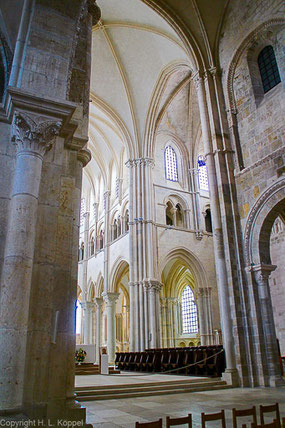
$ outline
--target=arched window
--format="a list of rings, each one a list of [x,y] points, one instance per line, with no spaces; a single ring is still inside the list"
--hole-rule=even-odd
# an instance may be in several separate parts
[[[182,320],[183,334],[196,333],[198,332],[198,322],[197,307],[195,301],[194,293],[188,284],[184,289],[182,293],[181,303],[182,311]]]
[[[200,155],[198,157],[198,170],[199,186],[201,190],[205,190],[208,191],[209,189],[208,180],[208,176],[207,169],[204,156]]]
[[[185,226],[184,225],[183,218],[183,211],[179,203],[178,205],[177,203],[176,208],[176,226],[181,227]]]
[[[258,57],[258,64],[263,86],[264,93],[268,92],[268,91],[281,82],[281,80],[276,60],[273,48],[271,45],[269,45],[263,48]]]
[[[178,180],[177,157],[173,148],[171,146],[167,146],[165,150],[164,156],[165,160],[165,175],[166,179],[175,182],[179,181]]]
[[[212,233],[212,227],[211,212],[209,208],[206,210],[205,221],[205,228],[207,232]]]
[[[118,232],[117,221],[116,218],[113,225],[113,239],[116,240],[118,236]]]
[[[126,232],[129,231],[129,212],[127,209],[125,216],[125,230]]]
[[[79,251],[79,261],[82,261],[84,258],[84,244],[82,241]]]
[[[94,237],[92,236],[91,240],[90,249],[90,254],[93,255],[94,255],[95,247]]]
[[[171,203],[171,202],[168,201],[166,207],[166,224],[168,225],[172,225],[174,224],[173,217],[173,207]]]
[[[100,250],[103,249],[104,241],[104,234],[103,230],[100,231],[99,240],[99,248]]]

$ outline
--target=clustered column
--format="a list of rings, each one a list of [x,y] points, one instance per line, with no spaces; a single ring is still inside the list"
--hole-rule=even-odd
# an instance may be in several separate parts
[[[263,380],[267,381],[269,385],[275,387],[279,385],[283,385],[285,381],[281,378],[280,367],[280,362],[278,358],[279,352],[277,348],[277,341],[275,327],[273,316],[273,311],[269,285],[269,277],[272,271],[276,270],[276,265],[258,264],[250,267],[248,270],[253,279],[255,296],[253,303],[257,307],[256,316],[256,334],[260,335],[260,343],[264,348],[266,356],[265,362],[259,361],[258,368],[260,379],[260,383],[264,384]]]
[[[211,295],[211,288],[200,288],[198,296],[198,305],[199,323],[200,329],[201,345],[210,345],[214,344],[213,328],[212,323]]]
[[[140,159],[129,160],[127,164],[129,168],[130,196],[129,208],[130,212],[130,280],[129,284],[130,288],[130,351],[142,351],[149,347],[158,347],[160,343],[160,314],[158,293],[160,288],[156,270],[155,238],[153,217],[154,217],[152,204],[153,200],[153,192],[151,182],[151,170],[153,166],[153,160],[148,158],[138,158]]]
[[[217,280],[221,316],[221,320],[223,336],[223,343],[226,355],[226,370],[224,376],[228,382],[233,384],[237,382],[237,374],[235,355],[233,333],[233,325],[231,315],[231,310],[229,296],[229,286],[227,282],[227,273],[224,249],[223,235],[221,215],[218,191],[217,179],[211,134],[209,116],[207,108],[207,103],[204,78],[198,71],[193,78],[196,88],[200,113],[202,133],[207,165],[211,205],[213,229],[213,238]]]

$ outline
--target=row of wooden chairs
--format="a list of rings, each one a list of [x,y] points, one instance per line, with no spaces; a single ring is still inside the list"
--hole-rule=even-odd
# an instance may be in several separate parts
[[[246,417],[251,417],[251,428],[281,428],[281,423],[279,407],[278,403],[271,405],[260,405],[260,426],[257,422],[257,418],[256,405],[251,408],[242,410],[234,408],[232,410],[233,424],[233,428],[237,428],[239,418]],[[206,428],[206,423],[213,421],[221,421],[222,428],[226,428],[225,411],[221,410],[220,412],[209,414],[201,413],[201,424],[202,428]],[[166,428],[174,426],[184,425],[188,424],[188,428],[192,428],[192,415],[188,413],[188,416],[179,418],[172,418],[168,416],[166,418]],[[162,428],[162,418],[157,421],[144,423],[136,422],[136,428]],[[265,423],[265,414],[269,413],[274,413],[273,420],[269,423]],[[283,428],[285,428],[285,417],[282,421]],[[246,424],[242,424],[242,428],[246,428]]]
[[[116,352],[115,366],[120,370],[147,372],[159,372],[172,371],[178,373],[189,375],[197,375],[220,376],[225,368],[225,356],[224,351],[221,345],[215,346],[204,346],[181,348],[163,348],[151,349],[141,352]]]

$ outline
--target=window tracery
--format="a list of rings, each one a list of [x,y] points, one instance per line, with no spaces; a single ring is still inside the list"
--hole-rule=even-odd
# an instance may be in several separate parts
[[[281,82],[281,80],[274,51],[273,47],[270,45],[268,45],[259,53],[258,58],[258,65],[262,82],[264,93],[266,93],[271,89]]]
[[[194,294],[190,286],[188,284],[184,289],[182,293],[181,303],[182,313],[182,328],[183,334],[198,333],[198,321],[197,306],[195,300]]]
[[[170,146],[167,146],[164,153],[165,163],[165,175],[166,179],[174,182],[178,182],[178,174],[177,161],[177,157],[174,149],[169,145]]]
[[[205,190],[207,191],[209,190],[208,179],[207,167],[206,165],[205,158],[203,155],[199,155],[198,158],[198,171],[199,187],[201,190]]]

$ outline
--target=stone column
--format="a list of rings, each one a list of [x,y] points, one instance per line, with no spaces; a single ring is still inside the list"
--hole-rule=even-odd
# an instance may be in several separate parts
[[[226,369],[223,377],[230,384],[235,385],[239,383],[235,355],[233,332],[233,324],[231,316],[231,309],[229,295],[229,285],[227,279],[227,271],[225,257],[222,225],[216,172],[211,133],[209,116],[207,108],[207,101],[206,97],[205,84],[202,76],[198,71],[193,78],[196,88],[200,113],[202,133],[207,165],[211,206],[213,231],[213,237],[215,260],[218,290],[224,346],[226,355]]]
[[[115,314],[116,316],[115,304],[119,297],[119,293],[103,292],[102,296],[106,304],[107,318],[107,349],[109,357],[109,363],[114,363],[115,359],[116,341],[116,319]]]
[[[198,172],[197,168],[190,168],[189,170],[190,182],[190,189],[192,193],[192,197],[193,217],[193,228],[196,232],[196,235],[199,240],[200,234],[197,235],[201,228],[200,215],[200,194],[198,180]]]
[[[99,363],[100,356],[101,338],[101,333],[102,325],[101,327],[102,315],[102,310],[103,298],[95,298],[96,308],[96,331],[95,350],[95,355],[96,359],[95,361],[98,365]]]
[[[274,321],[272,304],[269,285],[269,277],[272,271],[276,270],[276,266],[272,265],[260,264],[249,268],[253,275],[257,293],[258,300],[257,315],[258,316],[257,323],[262,326],[259,333],[260,335],[260,343],[263,344],[266,357],[265,361],[263,363],[267,368],[264,378],[269,380],[266,383],[274,387],[284,384],[284,380],[281,378],[280,365],[278,354],[277,341]]]
[[[201,341],[201,345],[203,346],[207,345],[207,338],[206,319],[206,315],[204,293],[204,288],[202,287],[203,288],[199,288],[198,294],[198,298],[197,302],[198,306],[199,326],[199,332]]]
[[[84,233],[83,237],[84,247],[84,253],[82,263],[82,281],[80,285],[82,286],[83,295],[86,300],[87,296],[87,291],[88,293],[87,286],[87,279],[88,267],[89,247],[89,222],[90,214],[89,212],[85,212],[83,216],[84,218]]]
[[[84,312],[83,336],[83,343],[87,345],[92,344],[92,339],[93,333],[92,335],[93,330],[92,321],[93,317],[92,314],[95,307],[95,303],[93,302],[82,302],[81,305]]]
[[[109,254],[110,232],[109,217],[110,211],[109,213],[110,207],[110,191],[108,190],[104,192],[104,209],[105,213],[104,218],[105,227],[104,240],[104,290],[106,293],[108,289],[109,273]]]
[[[159,293],[161,289],[161,284],[157,281],[149,280],[149,315],[150,323],[149,321],[150,343],[150,348],[156,348],[160,347],[160,324]]]
[[[13,187],[11,197],[9,219],[1,282],[0,321],[0,342],[1,348],[0,371],[0,393],[3,409],[7,410],[20,408],[22,404],[24,382],[25,362],[28,357],[26,353],[26,346],[28,331],[29,305],[35,245],[39,189],[41,180],[42,166],[44,154],[51,146],[52,141],[59,131],[61,123],[37,115],[15,112],[12,131],[17,150]]]

